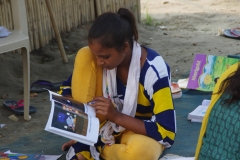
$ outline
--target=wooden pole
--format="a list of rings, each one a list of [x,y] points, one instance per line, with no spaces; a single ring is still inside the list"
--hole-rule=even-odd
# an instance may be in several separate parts
[[[61,37],[55,21],[55,20],[52,10],[51,5],[49,1],[50,0],[45,0],[46,2],[46,3],[49,13],[52,25],[54,29],[55,36],[57,40],[61,55],[64,63],[67,63],[68,62],[67,58],[63,45]]]

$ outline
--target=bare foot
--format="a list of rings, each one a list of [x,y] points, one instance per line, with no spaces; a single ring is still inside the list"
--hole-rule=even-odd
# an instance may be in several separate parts
[[[77,155],[78,159],[79,160],[87,160],[80,154]]]

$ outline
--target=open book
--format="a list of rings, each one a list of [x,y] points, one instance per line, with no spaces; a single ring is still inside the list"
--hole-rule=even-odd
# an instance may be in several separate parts
[[[204,99],[202,102],[202,104],[198,106],[198,107],[188,114],[188,115],[187,119],[190,120],[192,121],[190,122],[199,122],[201,123],[205,114],[210,103],[210,100],[208,100]]]
[[[236,58],[231,58],[223,56],[219,56],[202,54],[196,54],[193,62],[190,74],[188,80],[187,87],[188,89],[192,89],[206,91],[213,91],[213,90],[218,79],[222,74],[225,71],[232,65],[240,61]]]
[[[84,143],[84,144],[93,145],[97,142],[99,133],[99,121],[97,117],[95,117],[96,114],[94,109],[90,106],[86,104],[77,101],[71,98],[67,97],[65,97],[56,93],[49,91],[51,104],[51,109],[49,117],[46,125],[45,130],[58,135],[71,139]]]

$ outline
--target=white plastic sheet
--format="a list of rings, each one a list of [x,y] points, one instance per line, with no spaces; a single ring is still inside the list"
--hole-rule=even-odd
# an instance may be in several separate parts
[[[3,26],[0,26],[0,38],[6,37],[10,35],[12,32],[8,31],[8,29]]]

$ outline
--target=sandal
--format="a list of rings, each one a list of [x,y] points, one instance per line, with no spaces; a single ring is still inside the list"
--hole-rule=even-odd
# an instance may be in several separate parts
[[[223,31],[223,35],[226,37],[234,39],[240,40],[240,29],[238,28],[234,28],[236,29],[226,29]]]
[[[231,29],[230,32],[232,34],[235,36],[240,37],[240,28],[234,28],[236,29]]]
[[[5,108],[10,110],[14,112],[15,114],[22,115],[24,114],[24,105],[23,100],[17,101],[19,102],[12,100],[7,100],[3,102],[3,107],[5,107]],[[32,114],[36,112],[37,110],[35,107],[31,106],[29,108],[29,114]]]
[[[42,92],[47,91],[46,89],[53,91],[58,91],[60,90],[60,86],[62,86],[62,82],[59,82],[53,83],[49,81],[43,80],[39,80],[35,81],[31,86],[30,89],[30,93],[38,93]]]

